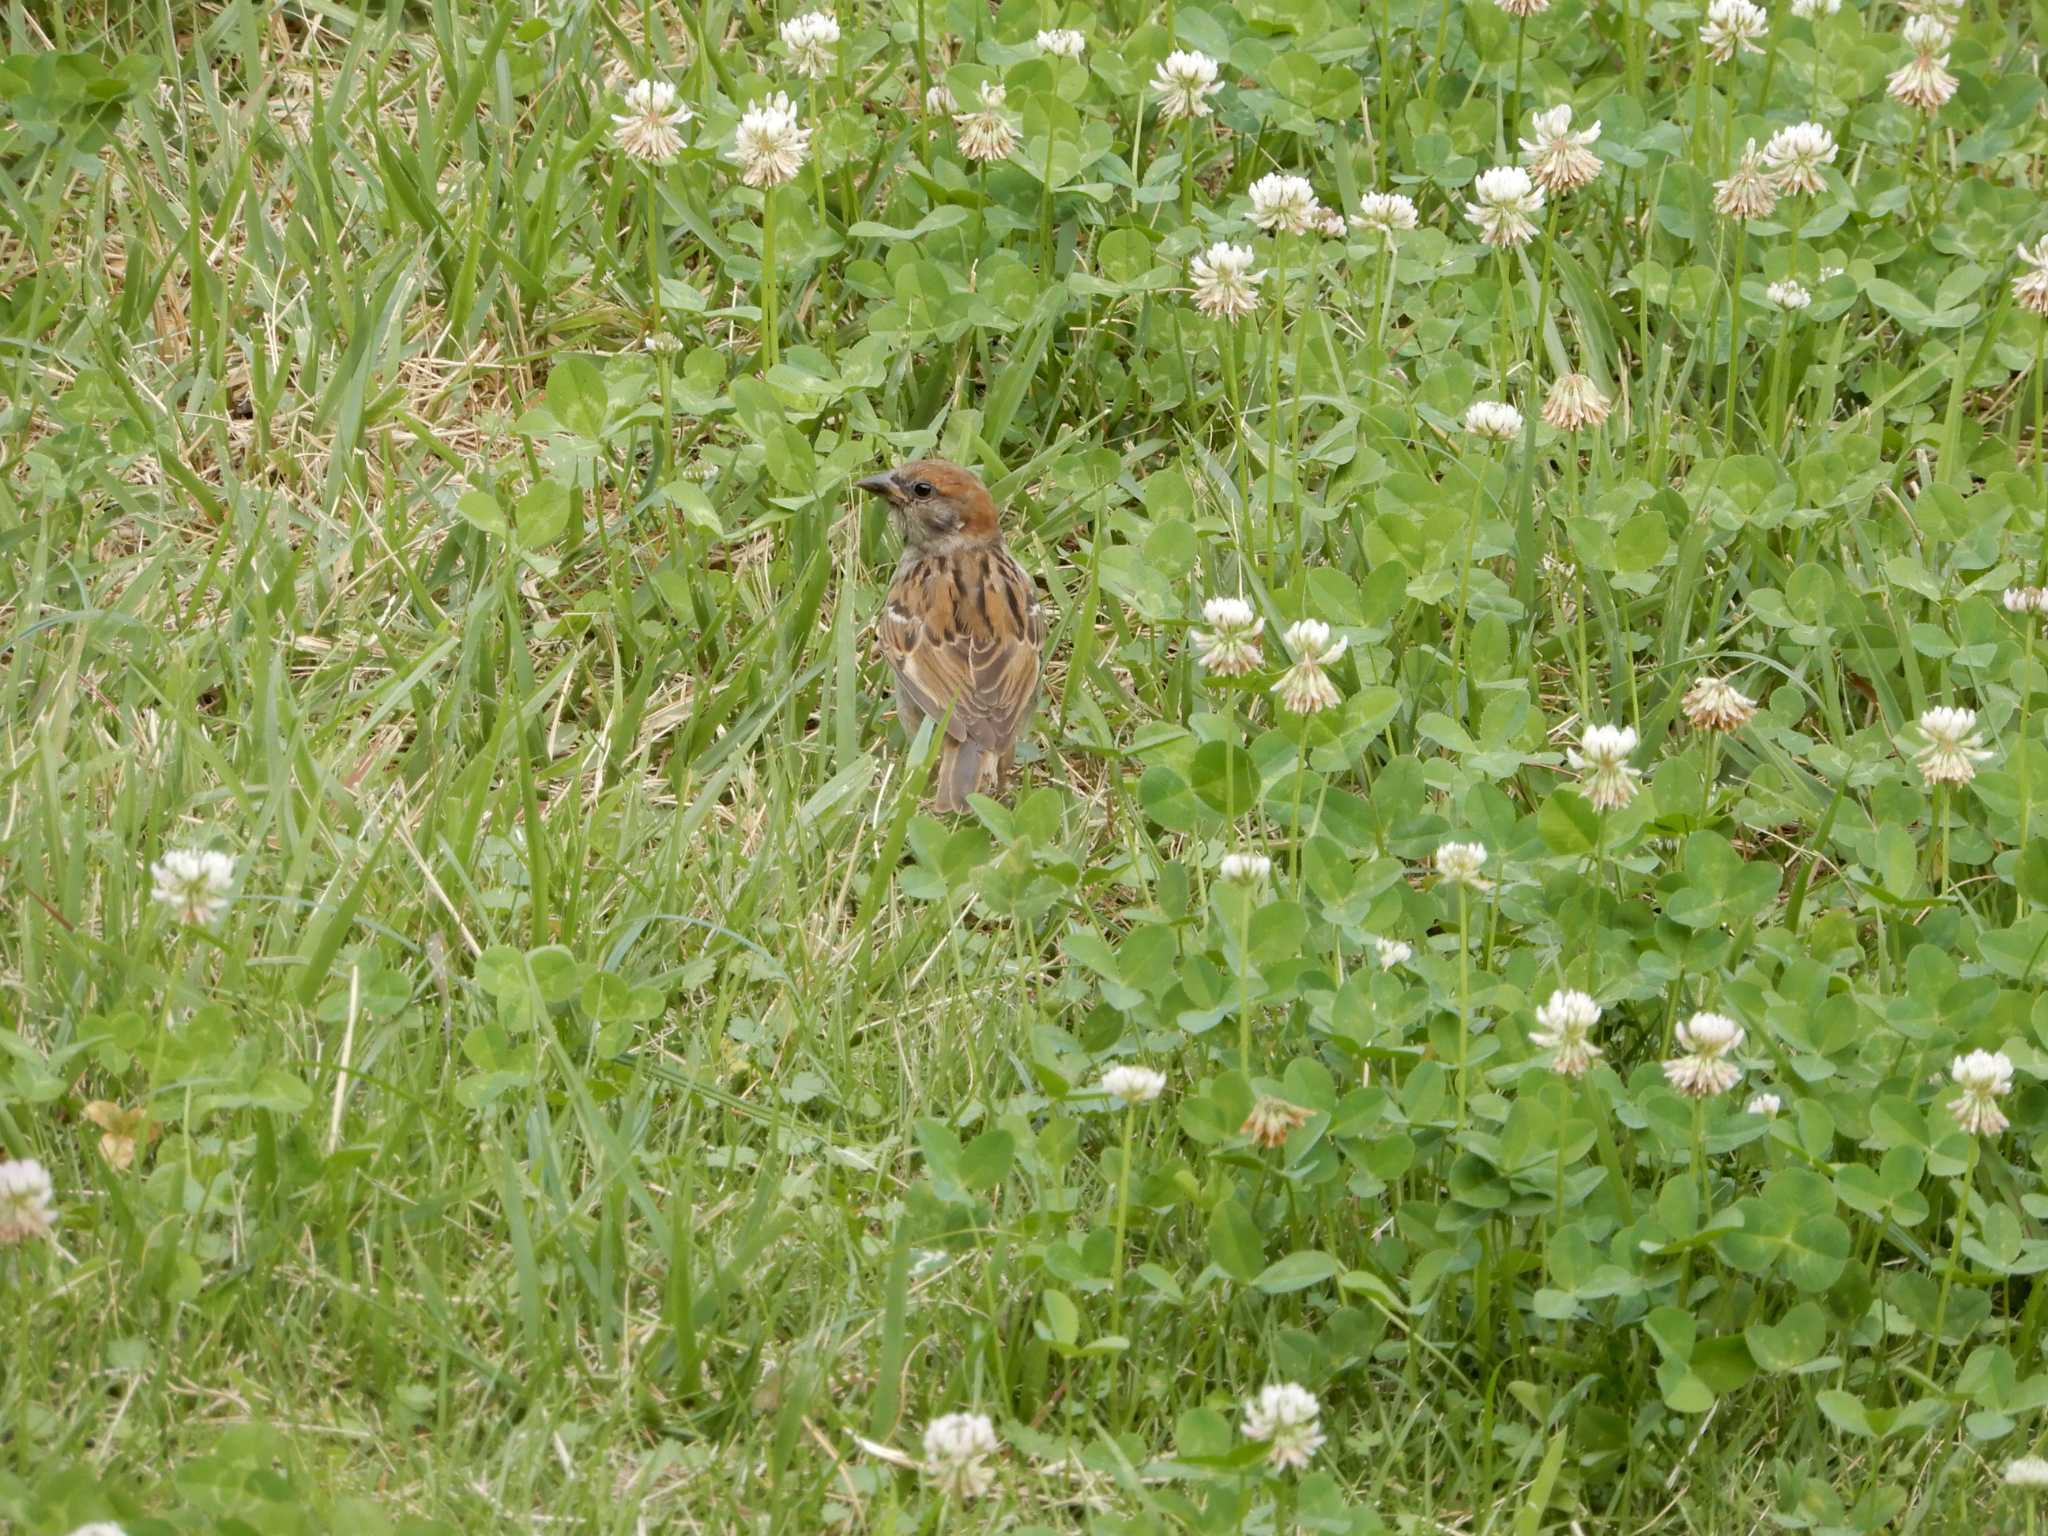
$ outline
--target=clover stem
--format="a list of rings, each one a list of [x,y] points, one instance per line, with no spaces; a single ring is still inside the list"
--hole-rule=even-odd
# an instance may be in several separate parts
[[[1126,1103],[1123,1118],[1121,1158],[1115,1226],[1112,1280],[1112,1308],[1110,1332],[1114,1335],[1121,1335],[1122,1294],[1125,1268],[1125,1254],[1136,1105]]]
[[[1467,884],[1462,880],[1458,882],[1459,944],[1459,999],[1457,1073],[1457,1089],[1460,1126],[1465,1122],[1469,1095],[1468,1084],[1469,1037],[1469,1001],[1470,987],[1469,968],[1468,907],[1469,897]]]
[[[1968,1201],[1979,1151],[1979,1138],[1974,1134],[1970,1138],[1965,1172],[1957,1187],[1957,1203],[1953,1218],[1951,1245],[1939,1292],[1925,1371],[1931,1376],[1939,1352],[1948,1302],[1955,1273],[1959,1265],[1961,1245],[1966,1222]]]
[[[1733,452],[1739,369],[1739,352],[1742,336],[1742,282],[1745,254],[1747,222],[1738,220],[1735,235],[1733,268],[1730,283],[1731,316],[1730,321],[1730,352],[1728,366],[1728,393],[1724,432],[1724,454]]]
[[[761,252],[761,336],[762,350],[768,365],[773,366],[778,359],[777,290],[775,234],[775,187],[764,188],[762,199],[763,234]]]

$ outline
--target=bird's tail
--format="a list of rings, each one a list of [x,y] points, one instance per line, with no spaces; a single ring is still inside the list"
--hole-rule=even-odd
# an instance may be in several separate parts
[[[946,811],[961,811],[966,809],[967,796],[977,788],[984,753],[980,747],[970,742],[957,743],[949,741],[946,745],[939,764],[937,802],[939,809]]]

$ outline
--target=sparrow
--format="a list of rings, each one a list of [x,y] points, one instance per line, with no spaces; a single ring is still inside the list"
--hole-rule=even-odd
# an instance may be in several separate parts
[[[856,482],[857,489],[886,498],[904,539],[903,552],[876,625],[879,647],[895,678],[899,721],[913,735],[927,718],[945,731],[935,801],[941,811],[963,811],[987,761],[994,760],[999,793],[1013,773],[1016,746],[1033,712],[1040,678],[1044,623],[1033,582],[1003,544],[996,505],[976,475],[945,460],[918,460]]]

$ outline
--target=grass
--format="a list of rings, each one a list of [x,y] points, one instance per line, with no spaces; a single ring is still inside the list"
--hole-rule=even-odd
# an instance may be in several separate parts
[[[1706,65],[1693,9],[1295,0],[1159,9],[846,3],[833,75],[793,79],[766,17],[736,6],[11,5],[0,67],[1,1155],[48,1168],[60,1217],[49,1239],[0,1245],[0,1530],[168,1532],[689,1531],[2033,1531],[2038,1512],[2000,1473],[2042,1439],[2044,861],[2031,830],[2043,753],[2034,621],[2000,596],[2042,576],[2041,321],[2011,288],[2013,245],[2041,234],[2042,92],[2032,16],[1987,6],[1952,39],[1958,96],[1928,119],[1883,95],[1905,54],[1893,5],[1772,21],[1768,55]],[[898,545],[853,478],[931,452],[983,474],[1048,605],[1046,681],[1016,796],[943,821],[920,805],[935,752],[899,733],[869,634]],[[1601,125],[1599,179],[1547,205],[1527,246],[1485,248],[1463,211],[1475,179],[1556,102]],[[1825,186],[1744,227],[1710,208],[1745,141],[1811,117],[1841,143]],[[1421,224],[1396,242],[1255,230],[1245,194],[1267,172],[1302,174],[1340,212],[1376,189],[1412,196]],[[805,168],[764,196],[727,153],[741,111],[781,88],[813,131]],[[674,163],[650,169],[612,145],[623,85],[662,77],[697,114]],[[973,1501],[919,1476],[925,1425],[948,1411],[989,1414],[1003,1444]],[[1688,1101],[1666,1082],[1681,1022],[1711,1009],[1743,1026],[1738,1087]],[[1000,80],[1019,145],[978,171],[920,99],[927,72],[966,104]],[[1307,1386],[1328,1439],[1294,1472],[1240,1427],[1260,1387]],[[1259,305],[1235,325],[1190,303],[1188,261],[1219,239],[1255,249]],[[201,923],[152,898],[153,863],[201,847],[233,856],[233,899]],[[1300,618],[1332,626],[1337,707],[1295,717],[1272,694]],[[1203,601],[1223,593],[1262,616],[1264,666],[1234,683],[1200,667]],[[1603,810],[1566,754],[1594,723],[1635,729],[1642,790]],[[1555,989],[1597,999],[1596,1065],[1563,1077],[1528,1036]],[[1148,81],[1175,44],[1223,62],[1214,117],[1162,123]],[[1914,765],[1932,706],[1971,707],[1989,757],[1941,792]],[[1978,1048],[2016,1069],[2003,1135],[1964,1134],[1949,1063]],[[1688,728],[1682,699],[1702,674],[1733,677],[1759,712],[1726,736]],[[1574,435],[1538,419],[1562,373],[1588,374],[1614,414]],[[1125,1109],[1095,1086],[1117,1064],[1163,1071],[1163,1097]],[[1449,839],[1486,845],[1480,886],[1432,873]],[[1461,430],[1478,399],[1521,409],[1504,442]],[[1037,28],[1085,28],[1082,61],[1041,58]],[[1264,879],[1223,879],[1228,851],[1269,856]]]

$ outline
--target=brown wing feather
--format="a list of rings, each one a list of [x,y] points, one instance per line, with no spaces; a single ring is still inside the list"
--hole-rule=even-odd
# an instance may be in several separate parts
[[[1013,745],[1030,717],[1039,683],[1043,622],[1029,578],[1001,545],[905,559],[892,583],[878,626],[879,647],[905,693],[921,713],[943,720],[951,709],[947,732],[954,739],[999,752]]]

